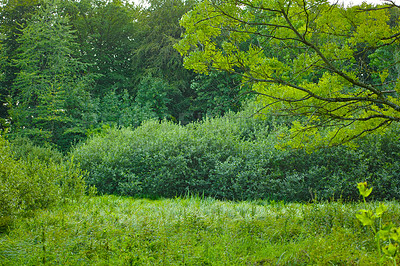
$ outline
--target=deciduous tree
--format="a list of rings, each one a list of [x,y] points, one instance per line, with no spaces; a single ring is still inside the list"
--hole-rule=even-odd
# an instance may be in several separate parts
[[[173,47],[181,38],[183,29],[179,24],[179,18],[193,7],[194,1],[190,0],[186,1],[182,0],[150,0],[148,6],[140,12],[137,23],[137,33],[134,40],[138,43],[133,55],[133,62],[135,69],[134,73],[137,86],[143,81],[147,83],[148,77],[159,79],[170,87],[169,94],[171,102],[169,106],[169,112],[174,118],[178,120],[182,114],[188,111],[195,95],[189,84],[194,76],[192,71],[187,70],[183,66],[183,61],[180,55]]]
[[[20,44],[18,51],[18,55],[14,60],[15,66],[20,69],[13,84],[13,105],[10,112],[13,123],[12,133],[16,133],[26,135],[40,143],[48,141],[58,144],[63,143],[64,134],[68,128],[74,127],[74,119],[82,119],[81,115],[76,114],[77,110],[82,111],[79,105],[91,101],[84,88],[90,85],[90,78],[85,75],[85,66],[73,54],[75,45],[73,32],[68,24],[68,17],[61,17],[58,8],[59,4],[58,0],[51,0],[42,3],[36,14],[30,19],[17,40]],[[86,97],[82,102],[78,103],[80,97]]]
[[[120,0],[105,1],[89,0],[83,0],[81,1],[67,1],[63,3],[64,7],[65,16],[70,17],[70,21],[76,31],[76,41],[79,45],[78,50],[81,61],[88,64],[88,71],[97,74],[92,92],[94,97],[102,97],[111,91],[115,90],[118,94],[122,94],[124,90],[128,90],[132,95],[134,90],[134,73],[135,69],[132,64],[132,55],[138,44],[138,40],[134,40],[137,29],[136,24],[139,8]]]
[[[0,79],[0,131],[10,126],[5,122],[9,120],[8,110],[9,104],[9,96],[11,93],[11,88],[16,76],[16,74],[19,70],[12,62],[12,60],[16,54],[20,44],[16,41],[22,30],[25,26],[27,21],[34,13],[38,6],[38,0],[5,0],[0,3],[0,43],[2,47],[0,54]]]
[[[182,18],[181,24],[186,30],[183,39],[175,46],[185,58],[185,66],[200,73],[207,73],[212,69],[242,74],[242,82],[251,84],[253,90],[264,104],[264,112],[282,115],[294,115],[299,117],[291,126],[290,145],[296,148],[306,144],[310,146],[331,145],[346,142],[373,132],[382,134],[391,124],[400,122],[399,75],[398,68],[400,30],[397,17],[399,7],[389,1],[387,5],[374,6],[365,4],[348,8],[322,0],[229,0],[223,1],[207,0],[200,3]],[[271,54],[271,48],[277,52]]]

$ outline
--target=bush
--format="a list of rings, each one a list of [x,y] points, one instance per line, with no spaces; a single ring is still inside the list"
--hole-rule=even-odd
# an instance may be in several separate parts
[[[188,192],[202,192],[208,189],[211,184],[210,169],[214,169],[217,162],[223,161],[238,152],[237,137],[226,121],[218,120],[208,120],[201,124],[192,124],[188,126],[183,126],[167,122],[149,121],[134,130],[128,129],[115,129],[107,130],[103,134],[92,137],[86,144],[80,146],[72,153],[83,169],[89,171],[88,183],[96,186],[99,192],[108,193],[149,196],[172,196],[184,194]]]
[[[268,119],[263,121],[239,113],[182,126],[169,122],[147,121],[134,130],[127,128],[106,130],[101,134],[94,136],[85,143],[78,146],[71,154],[89,174],[88,183],[96,186],[100,193],[126,195],[144,197],[172,197],[192,193],[224,199],[247,200],[263,198],[272,200],[303,201],[338,198],[353,200],[359,197],[355,184],[366,179],[375,187],[374,192],[377,199],[400,199],[400,175],[399,151],[400,144],[388,135],[380,138],[367,138],[359,143],[360,147],[355,150],[342,146],[319,150],[310,154],[303,150],[279,150],[275,148],[279,142],[279,135],[286,129],[284,125],[275,123]]]
[[[19,216],[28,215],[37,209],[46,208],[68,198],[76,199],[84,194],[86,186],[83,177],[82,172],[72,161],[64,162],[55,162],[49,159],[50,154],[45,156],[41,153],[44,157],[25,154],[20,159],[16,159],[11,145],[0,135],[0,227],[6,226],[14,217]],[[44,151],[37,147],[32,150]]]
[[[51,161],[57,163],[61,163],[64,157],[62,153],[48,144],[44,146],[38,146],[33,143],[29,138],[18,137],[10,141],[11,147],[13,153],[13,157],[18,160],[32,161],[33,159],[37,159],[43,162],[47,162],[47,163]]]

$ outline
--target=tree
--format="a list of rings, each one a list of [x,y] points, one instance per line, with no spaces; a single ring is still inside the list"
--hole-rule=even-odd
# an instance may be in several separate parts
[[[190,110],[194,112],[194,117],[202,118],[206,116],[211,117],[223,115],[228,111],[232,111],[236,112],[240,110],[242,100],[243,102],[246,97],[241,96],[240,75],[213,71],[207,75],[201,74],[197,75],[191,84],[191,88],[196,92],[196,96],[191,106]]]
[[[7,97],[6,92],[3,88],[2,90],[0,85],[0,106],[1,104],[0,111],[0,130],[8,127],[7,122],[7,117],[8,116],[4,115],[6,108],[7,105],[6,98]],[[5,52],[3,47],[0,41],[0,83],[5,77],[5,60],[6,62]]]
[[[136,39],[139,44],[135,51],[133,59],[135,66],[139,69],[140,77],[146,77],[149,75],[164,79],[172,85],[179,87],[185,86],[190,80],[191,76],[191,72],[183,68],[182,59],[177,51],[172,46],[180,40],[183,29],[179,25],[179,19],[194,6],[194,1],[172,0],[149,0],[150,6],[142,11],[138,19]]]
[[[42,3],[40,7],[22,30],[22,34],[17,40],[20,44],[17,56],[14,61],[15,66],[20,69],[13,84],[13,105],[10,112],[13,123],[12,128],[12,133],[27,135],[38,143],[42,143],[47,141],[57,144],[61,149],[61,143],[65,143],[64,134],[68,128],[74,127],[74,119],[81,120],[80,115],[76,115],[76,109],[81,110],[78,101],[81,96],[86,98],[82,101],[87,103],[90,99],[84,89],[90,82],[90,77],[85,75],[85,64],[80,63],[73,54],[74,38],[73,32],[68,24],[68,18],[60,16],[57,1],[50,0]]]
[[[15,57],[18,48],[20,44],[16,41],[21,32],[22,28],[24,28],[28,19],[30,19],[32,15],[38,7],[38,0],[8,0],[1,3],[0,6],[0,43],[2,47],[0,54],[0,130],[3,130],[9,127],[9,117],[8,113],[9,103],[9,97],[11,93],[10,87],[11,88],[16,76],[16,74],[20,70],[12,63],[12,59]]]
[[[135,104],[144,110],[148,110],[152,113],[154,117],[161,119],[170,119],[173,117],[169,112],[172,108],[170,104],[172,100],[170,95],[173,94],[174,89],[167,83],[163,79],[150,77],[143,78],[141,82],[138,87],[138,91],[135,100]]]
[[[169,105],[169,114],[178,121],[183,113],[188,112],[194,96],[194,91],[190,88],[190,83],[194,76],[192,71],[187,70],[183,66],[183,61],[179,53],[173,47],[181,38],[183,30],[179,23],[179,19],[194,6],[194,0],[149,0],[149,6],[141,11],[137,23],[137,32],[134,39],[137,43],[137,47],[134,51],[132,60],[135,70],[134,74],[135,78],[135,83],[138,87],[142,82],[146,83],[150,76],[155,79],[162,79],[164,84],[169,84],[169,95],[171,101]]]
[[[137,30],[136,25],[137,16],[139,8],[135,7],[130,4],[117,0],[108,1],[86,0],[80,1],[67,1],[63,3],[65,16],[69,16],[72,25],[76,32],[78,47],[81,61],[88,64],[88,71],[98,74],[95,79],[95,85],[92,90],[93,96],[102,97],[112,90],[116,90],[117,94],[122,94],[124,90],[128,90],[131,94],[134,91],[133,76],[135,69],[132,64],[132,54],[137,45],[135,35]]]
[[[296,148],[306,144],[311,146],[332,145],[348,142],[371,133],[383,133],[391,124],[400,122],[399,78],[399,45],[400,31],[398,19],[393,19],[399,12],[399,7],[389,1],[387,5],[376,6],[365,4],[347,8],[321,0],[279,0],[271,1],[229,0],[223,1],[207,0],[200,3],[182,18],[181,24],[186,30],[182,40],[175,46],[184,57],[185,67],[201,73],[217,70],[241,74],[243,83],[251,84],[252,89],[264,105],[264,112],[282,115],[298,116],[297,120],[291,125],[289,145]],[[378,61],[386,57],[388,62]],[[221,45],[217,45],[220,39],[224,40]],[[390,59],[387,53],[394,55]]]

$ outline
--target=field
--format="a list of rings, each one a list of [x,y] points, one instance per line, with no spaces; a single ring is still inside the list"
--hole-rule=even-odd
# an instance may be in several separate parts
[[[69,202],[49,209],[37,211],[33,217],[19,218],[8,230],[0,235],[0,265],[193,265],[380,265],[372,231],[362,226],[355,216],[358,210],[366,207],[363,203],[319,202],[305,204],[261,201],[243,202],[221,201],[209,198],[193,197],[154,200],[112,196],[85,197],[79,201]],[[398,202],[387,202],[388,209],[383,220],[399,224],[400,214],[400,206]],[[367,208],[374,209],[378,203],[368,203]],[[390,264],[386,259],[383,264]]]

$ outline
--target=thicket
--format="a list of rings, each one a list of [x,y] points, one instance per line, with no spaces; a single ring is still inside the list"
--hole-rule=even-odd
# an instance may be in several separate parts
[[[68,199],[76,199],[85,194],[86,186],[83,173],[72,160],[67,161],[63,160],[61,154],[53,149],[49,148],[34,146],[30,141],[21,139],[13,144],[10,143],[0,136],[0,230],[8,225],[16,217],[29,215],[36,210],[50,207],[58,203],[64,202]]]
[[[400,146],[396,129],[384,135],[359,140],[357,149],[340,146],[317,150],[311,153],[304,150],[283,150],[275,148],[280,142],[280,134],[287,129],[284,124],[274,122],[270,119],[260,120],[243,113],[229,114],[223,117],[209,119],[184,126],[165,121],[147,121],[134,130],[127,128],[118,129],[112,128],[91,137],[87,142],[76,147],[72,155],[88,173],[87,183],[95,185],[100,193],[153,197],[171,197],[189,194],[197,194],[221,199],[240,200],[263,199],[293,201],[309,201],[319,199],[337,199],[352,200],[359,199],[356,182],[366,181],[373,186],[375,199],[400,199]]]

